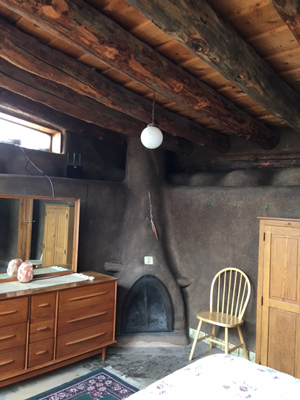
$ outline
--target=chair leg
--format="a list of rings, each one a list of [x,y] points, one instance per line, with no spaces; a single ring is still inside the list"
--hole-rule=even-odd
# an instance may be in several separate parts
[[[228,329],[229,328],[225,327],[225,354],[228,354],[229,347],[228,336]]]
[[[249,360],[247,351],[243,337],[241,329],[240,325],[239,327],[238,325],[237,329],[240,340],[241,341],[244,354],[245,358],[248,360]]]
[[[199,336],[202,323],[202,320],[200,320],[196,331],[195,336],[192,347],[189,358],[189,362],[190,361],[192,360],[196,345],[198,341],[198,338]]]
[[[216,325],[213,325],[212,331],[212,335],[211,339],[213,340],[215,337]],[[211,340],[210,344],[210,348],[211,350],[213,346],[213,342]]]

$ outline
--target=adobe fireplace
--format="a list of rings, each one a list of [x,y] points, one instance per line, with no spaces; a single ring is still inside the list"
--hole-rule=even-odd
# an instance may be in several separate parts
[[[164,243],[164,213],[162,201],[165,169],[164,164],[164,154],[162,149],[154,150],[148,150],[141,145],[139,138],[129,138],[128,145],[125,183],[128,189],[128,199],[124,213],[124,225],[122,253],[117,275],[118,279],[117,310],[116,333],[129,336],[138,334],[150,342],[155,334],[159,334],[160,340],[164,341],[164,335],[167,342],[171,344],[187,344],[185,313],[184,302],[180,287],[176,278],[176,273],[168,263],[168,257]],[[157,231],[156,238],[154,227],[151,223],[151,207],[153,215],[153,222]],[[144,257],[148,257],[153,261],[149,264],[144,263]],[[105,268],[109,272],[111,264],[106,262]],[[116,263],[111,270],[116,271]]]
[[[156,277],[149,275],[145,275],[137,281],[128,292],[125,302],[122,308],[121,319],[121,333],[163,332],[171,332],[173,329],[173,309],[170,297],[164,285]]]

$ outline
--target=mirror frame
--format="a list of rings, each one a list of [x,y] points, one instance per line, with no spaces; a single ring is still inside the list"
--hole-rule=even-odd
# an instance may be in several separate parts
[[[51,273],[38,274],[38,278],[57,276],[70,274],[76,272],[77,272],[78,254],[79,230],[80,205],[80,198],[59,197],[37,196],[15,195],[4,194],[0,194],[0,199],[11,199],[20,200],[24,199],[29,200],[36,200],[51,201],[55,200],[59,201],[74,202],[74,224],[73,237],[72,260],[72,269],[67,271],[59,271]],[[0,279],[0,284],[5,283],[11,281],[15,281],[18,279],[15,277],[7,277],[9,278]],[[18,233],[18,242],[19,240],[19,231]]]

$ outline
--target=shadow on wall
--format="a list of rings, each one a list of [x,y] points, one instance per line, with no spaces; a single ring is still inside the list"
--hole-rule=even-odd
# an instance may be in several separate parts
[[[289,169],[275,170],[271,171],[249,170],[238,170],[227,173],[215,172],[204,172],[193,174],[174,174],[168,176],[168,183],[176,185],[179,185],[195,187],[214,186],[233,187],[280,186],[300,186],[300,168],[291,168]]]

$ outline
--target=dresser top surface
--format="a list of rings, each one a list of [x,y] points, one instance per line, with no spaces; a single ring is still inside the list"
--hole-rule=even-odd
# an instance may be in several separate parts
[[[45,288],[41,288],[21,290],[15,292],[11,292],[5,293],[0,294],[0,300],[4,300],[16,298],[20,297],[25,296],[33,295],[47,292],[51,292],[59,290],[64,290],[72,288],[75,288],[102,283],[117,281],[117,278],[113,277],[93,271],[85,271],[81,273],[85,275],[92,276],[96,279],[92,280],[89,280],[77,282],[63,284],[51,286]],[[0,285],[6,285],[9,283],[7,282],[0,283]],[[47,279],[53,279],[51,278],[44,278]]]

